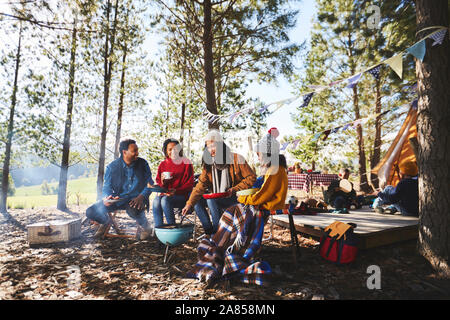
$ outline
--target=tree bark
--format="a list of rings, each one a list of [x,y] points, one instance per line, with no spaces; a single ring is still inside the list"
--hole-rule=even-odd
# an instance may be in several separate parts
[[[366,192],[370,192],[370,188],[368,184],[367,174],[366,159],[362,126],[361,124],[357,124],[357,138],[358,144],[359,166],[360,186],[360,190]],[[353,103],[355,115],[355,120],[361,119],[359,105],[357,86],[355,85],[353,88]]]
[[[116,159],[120,156],[119,151],[119,145],[121,137],[121,129],[123,113],[124,105],[125,82],[126,70],[127,45],[125,44],[123,55],[122,64],[122,70],[120,86],[120,91],[119,104],[117,122],[116,135],[115,142],[114,155],[114,159]]]
[[[207,109],[210,113],[214,114],[218,114],[216,103],[215,90],[215,81],[213,65],[213,48],[212,25],[212,5],[211,0],[203,0],[204,22],[203,39],[204,61],[204,73],[205,79],[206,99]],[[219,126],[217,121],[208,125],[209,129],[218,129]]]
[[[419,231],[418,248],[420,253],[428,260],[435,270],[450,278],[450,217],[448,213],[450,206],[450,104],[450,78],[450,47],[447,29],[447,33],[441,45],[431,46],[431,41],[427,42],[426,54],[423,63],[416,59],[416,74],[418,81],[418,115],[417,124],[419,148],[418,152],[419,180]],[[436,30],[420,31],[425,28],[435,26],[449,26],[448,7],[447,0],[437,0],[433,1],[421,0],[416,0],[416,17],[418,32],[417,36],[418,40]]]
[[[109,0],[107,3],[107,24],[105,42],[104,65],[104,97],[103,110],[102,127],[98,169],[97,184],[97,199],[100,199],[102,194],[105,164],[106,158],[106,145],[107,123],[107,113],[109,105],[109,101],[110,85],[112,73],[112,65],[113,63],[111,59],[114,49],[114,43],[115,39],[118,5],[118,0],[115,1],[115,11],[113,23],[113,30],[111,33],[111,38],[110,40],[109,16],[111,8],[111,4]]]
[[[76,55],[77,39],[76,41],[77,33],[76,27],[75,25],[72,34],[71,56],[70,59],[69,82],[68,100],[67,107],[66,115],[64,136],[63,147],[60,171],[60,175],[58,191],[57,208],[64,211],[67,210],[67,203],[66,199],[67,191],[67,180],[69,164],[70,146],[71,127],[72,123],[73,104],[75,81],[75,63]]]
[[[11,157],[12,142],[14,126],[14,120],[16,104],[17,100],[18,78],[20,64],[21,52],[22,30],[22,23],[20,23],[19,34],[19,38],[17,51],[16,56],[15,73],[14,77],[13,90],[11,98],[10,116],[9,116],[7,140],[5,148],[5,157],[3,165],[1,198],[0,205],[0,211],[3,213],[7,213],[7,201],[9,182],[10,163]]]
[[[372,169],[379,163],[381,154],[381,116],[377,116],[375,120],[375,136],[373,148],[373,152],[370,163]],[[375,113],[378,114],[381,112],[381,101],[380,84],[380,80],[376,80],[376,94]],[[377,188],[379,187],[379,183],[378,176],[374,174],[370,173],[371,178],[371,182],[374,187]]]

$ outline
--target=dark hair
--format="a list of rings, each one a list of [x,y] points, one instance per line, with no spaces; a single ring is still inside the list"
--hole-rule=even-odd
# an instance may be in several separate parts
[[[278,165],[288,170],[287,161],[284,155],[280,154],[279,153],[279,158]],[[272,165],[271,161],[270,161],[265,164],[262,164],[263,166],[268,168],[269,167]]]
[[[180,145],[180,143],[179,141],[175,139],[169,138],[164,141],[162,149],[163,152],[165,157],[167,158],[170,156],[167,153],[167,148],[170,142],[171,143],[175,143],[175,145]],[[180,157],[183,156],[183,152],[184,151],[180,150],[179,155]]]
[[[119,145],[119,152],[121,157],[123,156],[123,152],[124,150],[128,150],[130,144],[136,144],[136,141],[131,139],[127,139],[125,140],[121,141]]]
[[[217,159],[219,160],[223,160],[215,163],[222,165],[226,165],[231,163],[227,163],[227,159],[231,156],[231,150],[223,141],[221,142],[215,142],[217,148],[216,153],[219,151],[219,157],[221,152],[223,156],[222,159]],[[211,170],[212,158],[211,154],[208,150],[206,143],[203,151],[202,162],[202,167],[209,171]]]

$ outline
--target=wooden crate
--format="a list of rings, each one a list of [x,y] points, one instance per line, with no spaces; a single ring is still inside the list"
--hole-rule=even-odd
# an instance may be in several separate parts
[[[28,241],[30,245],[51,243],[64,242],[70,241],[79,237],[81,233],[81,219],[72,219],[70,220],[54,220],[35,223],[27,226],[28,234]]]

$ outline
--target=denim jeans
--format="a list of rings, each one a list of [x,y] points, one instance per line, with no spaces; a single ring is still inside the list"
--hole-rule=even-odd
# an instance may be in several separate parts
[[[185,206],[187,198],[183,195],[174,195],[172,196],[158,196],[153,200],[153,204],[152,206],[153,210],[154,226],[159,228],[163,223],[163,213],[166,219],[167,224],[175,224],[174,208],[178,208],[182,209]]]
[[[107,213],[112,212],[116,210],[126,210],[127,214],[132,218],[137,221],[138,224],[145,229],[148,229],[148,221],[145,214],[145,210],[138,210],[132,207],[130,207],[128,203],[123,204],[119,206],[112,204],[108,207],[104,205],[102,200],[100,200],[86,210],[86,216],[90,219],[95,221],[101,224],[104,224],[108,222],[109,218]]]
[[[374,201],[372,206],[374,209],[382,206],[383,205],[390,205],[394,206],[397,210],[397,211],[402,212],[402,207],[398,204],[397,203],[393,204],[383,201],[381,198],[377,197]],[[393,186],[387,185],[382,192],[385,193],[389,194],[394,192],[395,188]]]
[[[227,198],[211,199],[202,199],[197,202],[194,207],[196,213],[204,229],[206,234],[213,234],[217,231],[219,224],[220,219],[223,213],[223,210],[232,206],[238,203],[236,196],[232,196]],[[211,214],[212,222],[206,209],[206,205],[207,205]]]

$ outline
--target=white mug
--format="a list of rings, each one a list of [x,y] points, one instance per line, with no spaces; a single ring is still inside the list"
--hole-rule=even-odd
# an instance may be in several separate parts
[[[163,179],[168,180],[172,178],[172,173],[170,172],[162,172],[162,175]]]

